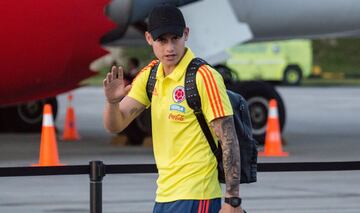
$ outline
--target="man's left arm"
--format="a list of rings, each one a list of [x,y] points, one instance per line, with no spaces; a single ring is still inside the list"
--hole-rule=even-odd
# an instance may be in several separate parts
[[[240,150],[238,140],[236,134],[233,116],[226,116],[220,118],[214,119],[210,124],[213,130],[218,138],[222,148],[223,164],[225,174],[226,190],[225,197],[239,197],[239,192],[240,176],[241,172],[240,167]],[[225,210],[230,209],[235,210],[229,205],[225,203],[222,208],[222,212],[228,212]],[[241,207],[237,207],[235,212],[242,212]]]

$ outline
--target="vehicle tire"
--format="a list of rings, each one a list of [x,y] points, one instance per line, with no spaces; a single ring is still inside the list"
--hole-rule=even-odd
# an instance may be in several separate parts
[[[267,83],[260,81],[250,81],[246,82],[234,82],[231,86],[227,88],[240,94],[247,100],[252,123],[253,134],[255,139],[260,143],[258,144],[264,144],[268,114],[268,104],[270,99],[276,99],[278,107],[278,111],[280,127],[282,132],[285,125],[286,116],[284,104],[280,96],[273,86]]]
[[[142,145],[143,141],[145,137],[151,135],[151,109],[147,109],[143,112],[132,122],[129,125],[123,132],[126,136],[127,136],[129,145]]]
[[[1,123],[5,123],[6,125],[2,126],[1,130],[8,132],[41,132],[42,125],[43,107],[45,103],[49,103],[52,107],[54,121],[56,119],[57,113],[58,105],[56,97],[52,97],[54,98],[49,98],[41,100],[33,101],[22,104],[15,106],[3,108],[1,110]]]
[[[296,65],[290,65],[285,69],[283,77],[283,81],[282,81],[284,85],[292,86],[296,86],[301,84],[302,78],[302,71],[300,67]]]

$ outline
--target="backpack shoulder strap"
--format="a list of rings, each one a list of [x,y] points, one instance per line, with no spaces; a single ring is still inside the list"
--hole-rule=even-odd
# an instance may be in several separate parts
[[[154,61],[157,63],[153,63],[152,61],[153,66],[151,68],[150,72],[146,86],[146,90],[149,101],[151,102],[152,98],[152,94],[156,83],[156,75],[159,64],[159,61]]]
[[[210,146],[212,151],[217,158],[219,158],[220,154],[210,130],[203,113],[201,107],[201,101],[199,93],[196,84],[196,74],[199,68],[203,65],[208,65],[208,64],[205,60],[198,58],[194,58],[190,63],[187,68],[185,78],[185,90],[186,100],[190,108],[192,108],[197,119],[203,132],[205,135]]]
[[[201,112],[201,102],[198,90],[196,84],[196,74],[198,70],[202,65],[207,64],[207,62],[202,59],[198,58],[194,58],[189,64],[186,71],[185,80],[185,88],[186,100],[189,106],[189,107],[193,109],[195,113]]]

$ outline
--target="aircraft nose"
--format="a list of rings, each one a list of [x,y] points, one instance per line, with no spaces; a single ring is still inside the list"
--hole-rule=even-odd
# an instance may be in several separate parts
[[[122,26],[126,26],[128,23],[131,17],[131,11],[133,3],[133,1],[131,0],[112,0],[110,3],[105,6],[104,11],[105,15],[111,19],[113,21],[118,24]]]

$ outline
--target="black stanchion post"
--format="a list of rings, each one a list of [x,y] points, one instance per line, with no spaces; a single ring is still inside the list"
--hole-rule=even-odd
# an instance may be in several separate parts
[[[102,213],[102,180],[105,175],[105,166],[102,161],[91,161],[90,164],[90,213]]]

